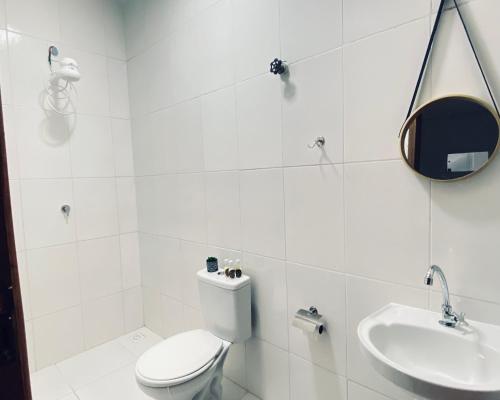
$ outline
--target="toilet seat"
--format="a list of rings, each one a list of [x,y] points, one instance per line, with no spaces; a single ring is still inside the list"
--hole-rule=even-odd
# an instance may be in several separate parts
[[[153,347],[143,354],[139,359],[136,366],[136,376],[139,382],[145,386],[157,388],[164,388],[183,383],[197,377],[208,369],[223,349],[223,340],[205,330],[193,330],[173,336]]]

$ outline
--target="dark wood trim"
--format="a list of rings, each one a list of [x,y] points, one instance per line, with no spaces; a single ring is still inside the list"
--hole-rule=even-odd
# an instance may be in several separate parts
[[[24,319],[18,266],[15,243],[8,173],[6,143],[3,116],[3,112],[0,107],[0,199],[0,308],[3,304],[4,315],[0,315],[0,339],[7,348],[1,349],[6,352],[0,355],[0,399],[19,400],[31,400],[31,390]]]

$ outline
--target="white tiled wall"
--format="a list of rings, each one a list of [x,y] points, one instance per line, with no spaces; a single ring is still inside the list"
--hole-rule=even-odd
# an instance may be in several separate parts
[[[16,239],[21,270],[23,297],[32,369],[40,369],[142,326],[143,320],[134,172],[133,164],[122,4],[113,0],[0,0],[0,78],[8,147],[8,156]],[[49,74],[47,59],[48,45],[58,45],[62,56],[74,57],[81,66],[82,80],[77,83],[76,118],[66,118],[44,113],[39,104],[39,98]],[[64,203],[71,206],[71,216],[66,220],[59,209]]]
[[[427,0],[381,1],[363,0],[235,0],[129,1],[125,12],[134,155],[137,179],[138,213],[146,325],[166,336],[201,323],[195,275],[207,256],[242,258],[245,270],[253,279],[253,338],[244,345],[235,346],[228,359],[226,375],[265,400],[300,399],[407,400],[416,398],[375,374],[357,349],[356,326],[364,316],[391,301],[427,308],[438,308],[439,293],[426,290],[422,278],[431,262],[440,264],[446,270],[455,302],[473,318],[498,322],[500,269],[496,260],[500,222],[498,215],[500,160],[495,160],[483,174],[457,184],[435,184],[415,176],[399,159],[397,134],[406,113],[430,31],[438,1]],[[488,99],[455,12],[446,11],[421,99],[445,93],[468,92]],[[462,1],[463,9],[497,95],[500,89],[497,17],[500,13],[500,3],[495,0]],[[327,335],[316,341],[304,336],[289,324],[296,309],[316,305],[328,321]],[[291,74],[284,80],[267,73],[269,62],[277,56],[289,61]],[[327,138],[324,151],[306,148],[318,135]]]

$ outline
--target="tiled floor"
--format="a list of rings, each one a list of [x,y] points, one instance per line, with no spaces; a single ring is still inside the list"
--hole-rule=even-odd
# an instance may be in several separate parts
[[[163,339],[146,328],[139,330],[52,366],[32,374],[32,382],[33,400],[152,400],[139,390],[135,381],[134,368],[137,358],[150,347]],[[225,379],[223,400],[259,400],[229,380]]]

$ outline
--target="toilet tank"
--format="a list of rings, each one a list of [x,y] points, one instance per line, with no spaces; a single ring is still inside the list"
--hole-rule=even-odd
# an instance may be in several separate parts
[[[251,294],[250,277],[244,275],[240,278],[233,279],[226,277],[222,271],[215,272],[211,273],[206,270],[202,270],[197,273],[202,313],[206,324],[206,329],[218,337],[232,343],[237,343],[242,342],[251,337]]]

